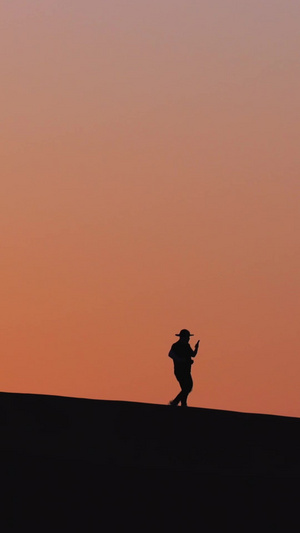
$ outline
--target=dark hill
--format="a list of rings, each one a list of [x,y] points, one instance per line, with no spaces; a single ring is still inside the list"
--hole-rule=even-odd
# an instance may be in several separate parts
[[[299,530],[298,513],[300,466],[299,454],[300,420],[295,418],[241,413],[192,408],[183,409],[168,406],[23,394],[0,393],[1,468],[4,492],[3,502],[7,526],[2,531],[21,531],[29,529],[39,531],[140,531],[183,531],[190,526],[193,530],[214,531],[275,531],[281,521],[284,532]]]

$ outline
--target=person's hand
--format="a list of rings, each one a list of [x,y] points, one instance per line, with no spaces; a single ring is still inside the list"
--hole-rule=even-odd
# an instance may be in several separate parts
[[[198,349],[199,347],[200,340],[198,340],[195,345],[195,349]]]

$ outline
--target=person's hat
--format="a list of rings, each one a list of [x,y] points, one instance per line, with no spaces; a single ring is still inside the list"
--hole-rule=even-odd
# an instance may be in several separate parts
[[[192,334],[188,331],[190,330],[184,329],[182,329],[179,334],[174,334],[179,337],[186,336],[192,336],[195,334]]]

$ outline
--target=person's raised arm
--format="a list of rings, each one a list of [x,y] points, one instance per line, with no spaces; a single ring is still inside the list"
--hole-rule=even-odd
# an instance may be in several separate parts
[[[199,347],[200,340],[198,340],[195,345],[195,347],[193,351],[194,353],[193,357],[195,357],[197,354]]]

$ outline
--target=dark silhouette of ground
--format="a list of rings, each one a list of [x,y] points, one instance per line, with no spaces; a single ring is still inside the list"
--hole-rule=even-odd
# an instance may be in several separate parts
[[[192,408],[183,409],[168,406],[35,395],[0,393],[1,464],[2,498],[1,521],[3,532],[28,530],[41,532],[146,531],[224,531],[299,531],[298,511],[300,467],[299,453],[300,419],[276,416],[251,414]]]

